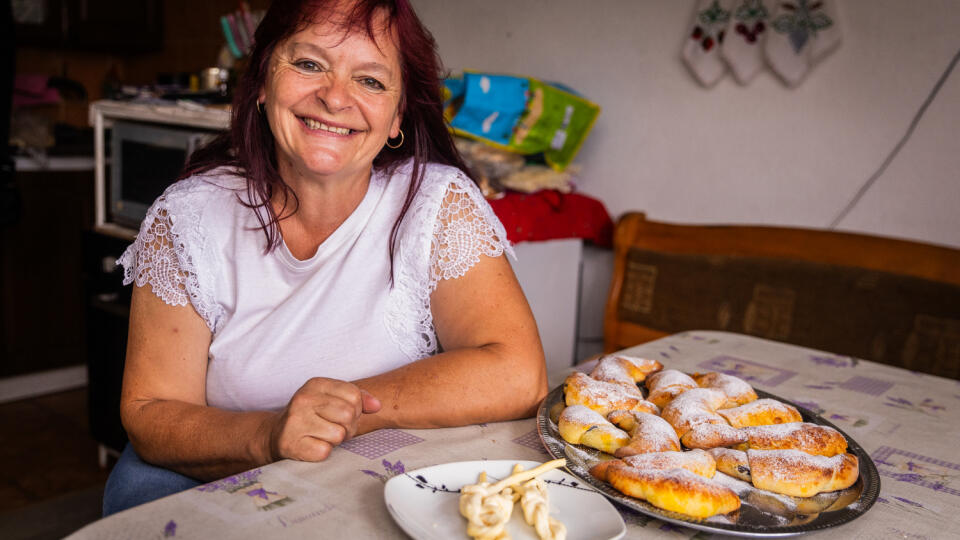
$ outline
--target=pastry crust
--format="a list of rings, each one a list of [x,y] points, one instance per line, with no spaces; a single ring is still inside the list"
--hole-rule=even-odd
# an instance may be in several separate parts
[[[638,454],[643,454],[652,452],[681,451],[680,441],[671,425],[662,418],[652,414],[634,411],[613,411],[606,418],[618,427],[627,431],[631,437],[628,444],[616,450],[615,456],[621,458]]]
[[[659,408],[644,399],[639,387],[596,380],[580,372],[569,375],[564,384],[565,400],[566,406],[579,405],[584,405],[604,416],[615,410],[633,410],[659,414]]]
[[[646,380],[646,386],[649,392],[647,400],[662,408],[663,408],[679,395],[688,390],[693,389],[698,387],[697,383],[690,377],[684,373],[674,369],[666,369],[649,376]]]
[[[684,446],[688,448],[707,449],[722,447],[727,447],[745,443],[747,440],[747,434],[741,430],[737,429],[725,424],[712,424],[707,423],[697,425],[692,428],[683,436],[681,440]]]
[[[609,355],[600,359],[594,370],[590,373],[590,377],[600,381],[620,383],[633,386],[645,380],[649,374],[660,371],[663,366],[659,361],[651,359],[621,355]]]
[[[715,458],[716,464],[716,468],[720,472],[746,482],[752,482],[749,463],[746,452],[728,448],[714,448],[708,451]]]
[[[757,488],[777,493],[799,497],[810,497],[822,492],[835,491],[849,487],[855,483],[859,475],[858,460],[853,454],[846,453],[828,457],[808,454],[798,450],[749,450],[746,452],[753,484]]]
[[[659,508],[698,518],[705,518],[719,514],[724,514],[740,509],[740,499],[731,489],[682,468],[676,468],[668,470],[642,470],[624,463],[614,462],[607,471],[608,482],[616,489],[626,495],[642,499]]]
[[[561,413],[558,420],[558,430],[562,438],[569,443],[582,445],[612,454],[630,441],[630,437],[626,433],[615,426],[598,413],[583,405],[575,405],[565,408]]]
[[[803,419],[798,410],[794,407],[773,399],[761,399],[736,407],[716,411],[722,416],[735,428],[754,426],[802,422]]]
[[[673,426],[677,434],[681,438],[694,427],[700,424],[715,424],[726,425],[727,421],[715,412],[717,408],[725,403],[727,399],[726,395],[718,390],[702,388],[694,388],[681,394],[671,401],[663,410],[662,417]]]
[[[704,374],[696,373],[692,375],[692,379],[702,388],[710,388],[720,390],[727,396],[728,400],[721,408],[729,408],[736,407],[759,399],[753,388],[744,380],[734,376],[718,372],[709,372]]]
[[[685,469],[693,473],[706,478],[712,478],[717,470],[715,458],[708,452],[701,450],[694,450],[690,451],[669,451],[650,453],[631,456],[624,458],[623,462],[630,466],[643,470],[669,470],[677,468]]]
[[[786,424],[746,427],[740,429],[747,435],[747,443],[737,449],[769,450],[792,449],[799,450],[810,454],[830,457],[847,451],[847,441],[841,433],[829,427],[810,423],[791,423]]]
[[[598,463],[589,470],[590,474],[600,480],[607,481],[607,473],[614,464],[621,463],[646,471],[665,471],[678,468],[685,469],[693,473],[706,478],[712,478],[717,471],[715,460],[709,453],[701,450],[689,451],[691,452],[675,451],[667,451],[642,454],[626,457],[620,460],[609,460]]]

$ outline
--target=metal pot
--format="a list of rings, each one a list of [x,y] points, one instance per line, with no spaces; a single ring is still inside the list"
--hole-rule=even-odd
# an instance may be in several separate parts
[[[199,89],[202,91],[217,91],[225,95],[227,91],[229,76],[229,70],[217,67],[212,67],[201,70],[199,77]]]

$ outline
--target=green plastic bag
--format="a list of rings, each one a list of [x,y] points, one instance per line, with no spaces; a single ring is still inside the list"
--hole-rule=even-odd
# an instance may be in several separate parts
[[[455,133],[478,140],[509,151],[527,155],[542,154],[545,162],[558,171],[564,170],[573,160],[590,131],[600,111],[599,106],[573,93],[536,79],[467,72],[462,79],[448,80],[447,86],[451,100],[447,107],[451,125]],[[484,127],[489,128],[493,120],[501,121],[508,116],[514,124],[509,137],[484,132]],[[520,80],[525,91],[518,97],[516,80]],[[498,85],[509,87],[509,91],[497,92]],[[523,110],[519,116],[515,112],[519,106]],[[526,103],[514,103],[519,99]]]

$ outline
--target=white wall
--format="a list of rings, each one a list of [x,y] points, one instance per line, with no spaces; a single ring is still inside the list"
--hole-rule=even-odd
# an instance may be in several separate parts
[[[679,52],[693,18],[694,0],[412,0],[419,15],[435,35],[446,66],[527,75],[567,83],[604,108],[577,160],[582,166],[581,190],[602,200],[614,217],[628,210],[643,210],[653,219],[687,222],[743,222],[826,228],[902,136],[915,113],[960,46],[960,0],[839,0],[843,45],[819,65],[797,89],[787,89],[770,73],[762,73],[748,87],[740,87],[729,76],[709,91],[698,86],[681,62]],[[960,247],[960,66],[947,81],[911,139],[895,161],[838,228],[920,240]]]

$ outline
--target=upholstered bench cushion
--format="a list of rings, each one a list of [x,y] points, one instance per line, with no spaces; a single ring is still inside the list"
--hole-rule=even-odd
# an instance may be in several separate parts
[[[784,259],[747,256],[678,254],[651,251],[634,247],[628,250],[624,278],[617,309],[619,319],[669,333],[693,329],[714,329],[743,333],[960,379],[960,286],[913,277],[859,268]]]

